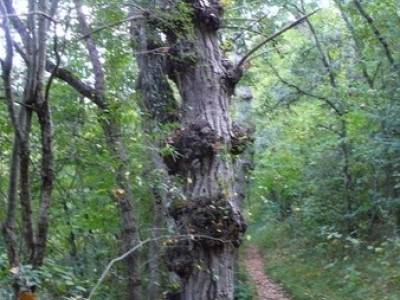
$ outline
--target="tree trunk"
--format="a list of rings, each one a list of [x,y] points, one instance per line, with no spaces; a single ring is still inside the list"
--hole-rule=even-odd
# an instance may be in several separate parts
[[[192,240],[176,242],[168,253],[169,265],[182,279],[182,290],[181,299],[189,300],[234,299],[234,266],[235,254],[234,247],[239,245],[241,236],[245,229],[245,224],[241,215],[239,206],[234,195],[233,184],[234,180],[231,154],[238,136],[233,134],[229,108],[233,89],[241,74],[221,56],[217,31],[219,27],[222,8],[217,1],[190,0],[186,2],[193,10],[193,29],[191,34],[179,36],[169,32],[168,38],[171,44],[169,65],[171,77],[175,82],[183,99],[181,128],[170,137],[168,142],[179,153],[174,157],[165,157],[171,171],[184,179],[184,199],[176,199],[172,205],[171,210],[181,234],[193,234]]]
[[[129,161],[122,135],[121,129],[118,124],[108,112],[104,112],[100,119],[103,129],[109,150],[119,164],[116,173],[116,188],[113,193],[114,198],[118,205],[120,213],[121,224],[122,228],[121,233],[121,248],[122,252],[126,252],[135,246],[139,240],[139,234],[137,230],[136,221],[133,209],[133,200],[134,198],[129,173]],[[141,299],[141,292],[140,287],[141,285],[139,267],[139,258],[137,253],[133,253],[125,259],[125,266],[127,274],[127,300],[137,300]]]
[[[146,134],[147,138],[147,144],[150,150],[149,155],[152,162],[152,167],[157,171],[153,180],[153,185],[151,191],[153,200],[152,237],[156,238],[160,236],[160,229],[167,227],[168,232],[175,231],[175,224],[173,219],[168,213],[169,198],[174,191],[176,191],[176,186],[168,174],[167,168],[160,155],[160,150],[163,141],[152,139],[152,132],[161,132],[162,126],[177,121],[177,103],[174,97],[173,92],[168,81],[165,69],[166,63],[165,56],[155,53],[156,49],[162,47],[163,43],[158,35],[154,33],[154,26],[145,22],[136,21],[131,23],[130,33],[134,52],[137,52],[136,59],[139,69],[139,74],[137,82],[137,88],[140,93],[140,103],[143,110],[146,114],[143,121],[143,130]],[[162,280],[161,273],[165,267],[161,261],[162,249],[157,242],[149,244],[149,274],[147,299],[161,299],[161,294],[160,283]],[[132,8],[131,15],[141,13],[136,9]],[[147,4],[153,8],[155,3]],[[171,281],[175,282],[174,278]]]
[[[2,225],[2,230],[6,247],[7,249],[8,260],[10,267],[15,267],[19,265],[18,241],[16,231],[15,233],[16,225],[17,196],[18,187],[17,189],[18,173],[19,160],[18,149],[18,142],[15,137],[14,141],[10,166],[9,184],[7,205],[6,216],[4,223]]]
[[[137,230],[137,224],[133,208],[133,202],[134,198],[129,173],[129,160],[122,134],[122,129],[119,123],[112,114],[109,109],[106,94],[106,86],[105,76],[98,49],[91,33],[91,29],[82,10],[82,4],[80,0],[74,0],[75,6],[78,14],[78,18],[81,32],[85,37],[86,47],[95,77],[94,89],[90,89],[81,81],[77,79],[68,71],[58,72],[57,76],[66,81],[83,95],[91,99],[97,105],[100,110],[98,119],[103,129],[108,148],[111,153],[119,164],[116,173],[116,187],[113,194],[114,198],[118,205],[120,213],[121,224],[122,228],[121,233],[121,248],[122,252],[126,252],[135,246],[139,240],[139,234]],[[127,274],[127,300],[137,300],[141,299],[139,263],[139,257],[137,253],[133,253],[126,258],[125,263]],[[89,94],[85,93],[89,90]]]
[[[132,205],[134,198],[129,173],[129,161],[125,144],[122,137],[122,130],[120,125],[108,109],[107,99],[100,92],[86,84],[66,69],[60,68],[54,71],[55,65],[48,61],[46,66],[47,70],[54,73],[56,77],[66,82],[83,96],[88,98],[99,107],[98,120],[102,127],[107,144],[108,150],[119,164],[115,180],[117,184],[114,195],[114,199],[117,203],[120,213],[121,229],[121,251],[126,252],[135,245],[139,239],[136,222],[135,213]],[[128,277],[128,287],[127,300],[133,300],[140,299],[140,287],[139,258],[136,253],[132,253],[127,259],[125,263]]]
[[[52,132],[52,125],[51,116],[48,99],[43,99],[43,102],[37,105],[37,113],[39,121],[41,133],[42,156],[41,159],[41,178],[40,201],[40,206],[37,227],[37,232],[35,248],[35,255],[33,261],[33,265],[38,267],[42,265],[44,260],[47,241],[48,229],[49,224],[48,213],[51,202],[51,198],[52,194],[54,177],[53,164]]]
[[[235,181],[234,185],[235,193],[239,206],[243,207],[246,196],[249,183],[249,176],[250,172],[253,168],[254,149],[253,138],[253,134],[255,130],[255,125],[252,121],[252,102],[253,96],[249,87],[239,87],[236,92],[237,102],[237,116],[235,119],[234,128],[244,131],[246,135],[244,138],[248,139],[249,143],[246,146],[242,153],[238,154],[234,159]]]
[[[20,171],[19,169],[20,176],[19,180],[20,190],[21,216],[23,227],[23,233],[25,241],[26,250],[27,257],[31,259],[33,258],[35,245],[34,236],[32,214],[31,192],[30,173],[30,139],[32,116],[32,111],[28,108],[22,107],[20,115],[21,125],[23,129],[23,139],[20,143],[19,149],[20,163]]]
[[[8,261],[10,267],[18,266],[20,262],[18,250],[18,241],[16,231],[17,206],[18,190],[19,168],[20,159],[19,154],[19,148],[22,137],[15,110],[13,98],[11,79],[11,75],[14,55],[10,27],[9,29],[8,18],[4,16],[7,14],[6,8],[0,2],[0,11],[4,19],[3,20],[2,24],[6,39],[6,56],[4,60],[0,60],[2,69],[2,76],[6,100],[9,114],[14,131],[14,141],[13,145],[9,171],[9,182],[7,202],[6,216],[2,226],[2,231],[7,252]]]

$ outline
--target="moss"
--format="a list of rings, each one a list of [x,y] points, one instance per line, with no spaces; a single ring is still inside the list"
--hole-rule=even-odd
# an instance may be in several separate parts
[[[163,9],[158,11],[157,14],[161,17],[154,20],[157,24],[160,29],[165,32],[171,37],[176,39],[180,38],[184,38],[189,39],[194,36],[194,29],[192,19],[193,21],[194,13],[193,7],[184,1],[178,1],[172,9],[166,11]]]

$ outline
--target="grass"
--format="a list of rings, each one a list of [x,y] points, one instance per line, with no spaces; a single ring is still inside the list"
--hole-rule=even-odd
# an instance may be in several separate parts
[[[396,300],[400,299],[400,240],[389,240],[382,243],[368,245],[364,242],[353,240],[330,238],[325,241],[312,241],[304,237],[295,236],[288,226],[278,223],[264,226],[257,230],[251,230],[254,241],[264,253],[267,263],[266,271],[275,281],[280,282],[291,295],[293,300]]]

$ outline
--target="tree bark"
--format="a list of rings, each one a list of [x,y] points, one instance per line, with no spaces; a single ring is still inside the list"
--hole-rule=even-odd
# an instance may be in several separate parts
[[[37,228],[37,233],[35,249],[35,254],[33,262],[33,266],[41,266],[43,263],[47,243],[47,239],[49,222],[48,218],[52,195],[54,177],[53,162],[52,131],[52,125],[51,116],[48,99],[43,99],[43,102],[37,106],[37,111],[41,133],[41,144],[42,148],[41,167],[41,179],[40,200],[40,204]]]
[[[20,120],[23,127],[23,139],[20,143],[19,149],[20,163],[20,177],[19,181],[21,210],[21,216],[23,227],[23,235],[25,239],[26,252],[28,257],[32,259],[34,255],[34,249],[35,245],[34,236],[32,214],[31,192],[30,173],[30,139],[32,112],[30,108],[21,107]]]
[[[53,164],[52,129],[52,124],[49,100],[45,95],[44,86],[44,78],[46,59],[48,21],[46,17],[42,15],[38,20],[38,30],[37,75],[37,84],[35,108],[39,123],[41,136],[41,175],[40,204],[37,225],[37,231],[35,243],[35,251],[32,263],[36,267],[42,266],[45,255],[47,240],[49,222],[48,218],[52,195],[54,177]],[[46,12],[49,10],[47,0],[40,0],[38,7],[39,11]]]
[[[176,199],[172,204],[171,210],[181,234],[194,234],[191,241],[176,242],[169,252],[169,267],[181,277],[182,281],[181,299],[189,300],[234,299],[234,274],[235,246],[239,246],[241,236],[246,227],[234,194],[233,184],[234,180],[231,154],[234,144],[233,140],[237,138],[233,133],[229,107],[234,87],[242,74],[221,56],[217,32],[222,14],[222,8],[218,1],[191,0],[186,2],[192,10],[192,32],[178,35],[173,32],[167,32],[170,44],[169,57],[169,75],[175,82],[183,99],[181,126],[169,139],[169,143],[178,153],[176,158],[165,157],[171,173],[176,174],[184,180],[184,199]]]

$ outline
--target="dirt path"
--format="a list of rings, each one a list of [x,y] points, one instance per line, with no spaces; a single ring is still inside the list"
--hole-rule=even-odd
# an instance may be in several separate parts
[[[265,268],[263,259],[255,245],[250,245],[246,252],[246,256],[244,260],[245,265],[250,276],[252,281],[256,287],[257,295],[259,300],[290,300],[284,293],[281,287],[266,276],[264,272]]]

